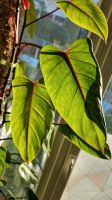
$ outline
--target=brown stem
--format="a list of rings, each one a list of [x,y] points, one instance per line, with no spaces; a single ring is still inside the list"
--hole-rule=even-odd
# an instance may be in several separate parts
[[[26,42],[22,42],[15,45],[19,46],[17,45],[19,45],[32,46],[37,48],[42,49],[43,47],[37,44],[30,43]]]

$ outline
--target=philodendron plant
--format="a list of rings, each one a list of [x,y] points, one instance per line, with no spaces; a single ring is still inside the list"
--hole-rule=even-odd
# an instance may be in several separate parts
[[[43,15],[36,19],[34,0],[17,0],[13,7],[9,0],[7,0],[10,7],[14,12],[12,17],[10,16],[6,22],[10,24],[10,30],[12,34],[8,34],[7,38],[13,37],[11,44],[11,54],[6,57],[0,54],[1,66],[8,66],[8,72],[4,82],[3,75],[0,70],[0,77],[2,84],[0,88],[1,98],[1,126],[3,126],[9,119],[11,128],[11,137],[5,138],[5,140],[12,139],[18,150],[22,158],[26,163],[30,163],[35,158],[52,126],[55,126],[54,115],[56,110],[65,121],[65,124],[59,124],[60,132],[75,145],[81,149],[99,158],[110,159],[111,155],[108,145],[106,142],[107,137],[105,120],[102,108],[102,78],[99,65],[94,55],[91,39],[86,37],[75,41],[70,45],[68,49],[62,50],[52,45],[41,46],[37,44],[24,42],[23,39],[24,32],[26,29],[31,38],[34,33],[36,22],[50,15],[60,9],[66,16],[70,20],[76,25],[94,33],[100,37],[106,42],[108,35],[108,26],[104,14],[98,6],[90,0],[60,0],[56,1],[57,8],[49,13]],[[39,79],[34,82],[29,79],[23,72],[21,64],[18,61],[18,56],[26,46],[33,46],[40,49],[40,65],[45,84],[42,84]],[[4,143],[0,148],[0,170],[1,182],[3,185],[3,181],[2,177],[5,164],[7,161],[7,154],[9,154]],[[10,98],[13,96],[10,121],[9,118],[10,114],[8,111],[8,98]],[[23,24],[22,29],[19,26],[21,19]],[[9,19],[14,21],[11,25]],[[2,42],[3,36],[1,35],[0,41]],[[6,42],[4,46],[5,49]]]

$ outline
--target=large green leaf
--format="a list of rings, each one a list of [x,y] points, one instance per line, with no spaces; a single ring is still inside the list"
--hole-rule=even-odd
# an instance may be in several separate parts
[[[15,144],[19,150],[22,157],[25,161],[29,162],[33,160],[42,144],[48,132],[53,119],[53,117],[52,104],[44,86],[43,85],[36,82],[34,83],[24,76],[22,76],[14,79],[13,84],[13,102],[12,106],[11,123],[11,127],[13,140]]]
[[[0,149],[0,181],[1,183],[1,178],[3,174],[4,170],[5,163],[6,157],[6,149],[5,148],[1,146]]]
[[[26,24],[28,24],[34,20],[36,19],[36,11],[35,7],[34,0],[29,0],[30,4],[30,6],[28,10],[27,11],[27,15]],[[30,37],[31,39],[35,33],[36,29],[36,26],[34,22],[33,24],[32,24],[29,26],[27,26],[27,30]]]
[[[48,45],[43,48],[41,52],[40,61],[42,70],[44,77],[46,87],[49,94],[56,108],[60,114],[74,131],[74,132],[88,144],[97,150],[103,153],[105,145],[106,139],[106,131],[104,118],[102,110],[101,100],[102,96],[102,87],[101,76],[98,65],[95,59],[93,54],[90,40],[86,38],[78,40],[71,45],[67,52],[63,52],[54,46]]]
[[[111,157],[111,153],[109,148],[107,144],[105,145],[104,152],[103,154],[95,149],[89,145],[76,134],[67,124],[62,124],[64,125],[60,125],[59,130],[65,137],[78,147],[83,150],[93,155],[94,156],[104,159],[110,159]]]
[[[108,36],[108,28],[106,20],[104,15],[100,8],[98,8],[98,6],[90,0],[60,0],[57,2],[57,6],[62,9],[67,17],[73,22],[79,26],[84,28],[98,35],[102,38],[106,40]]]

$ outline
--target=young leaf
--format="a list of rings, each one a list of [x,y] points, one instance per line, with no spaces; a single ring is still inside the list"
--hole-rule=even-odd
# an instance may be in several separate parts
[[[23,5],[25,10],[28,10],[30,6],[29,1],[30,0],[22,0]]]
[[[23,159],[24,160],[28,162],[32,161],[35,157],[40,147],[48,132],[53,119],[53,113],[52,108],[53,110],[52,104],[44,86],[43,85],[36,82],[34,83],[24,76],[22,76],[14,79],[13,84],[13,99],[12,108],[11,123],[11,127],[13,140],[19,151]]]
[[[44,46],[41,52],[40,61],[46,87],[54,105],[60,114],[77,135],[82,139],[89,145],[96,149],[97,151],[104,152],[105,145],[106,139],[106,130],[104,118],[102,110],[101,100],[102,98],[102,87],[101,76],[98,65],[96,61],[92,52],[92,45],[90,40],[86,38],[78,40],[71,45],[67,52],[63,52],[59,50],[59,49],[55,47],[50,45]]]
[[[27,17],[26,24],[27,24],[36,19],[36,12],[35,5],[33,0],[29,0],[30,4],[30,7],[28,11],[27,12]],[[31,23],[31,25],[27,27],[28,35],[29,33],[30,38],[32,38],[36,30],[36,26],[34,22],[32,25]]]
[[[2,176],[3,175],[5,162],[6,158],[6,149],[5,148],[1,146],[0,149],[0,180]]]
[[[89,145],[76,134],[67,124],[64,124],[60,126],[59,129],[59,130],[65,137],[79,148],[92,155],[103,159],[111,159],[111,153],[109,148],[107,144],[105,145],[104,152],[103,154],[95,149]]]
[[[60,0],[57,2],[57,6],[62,9],[65,14],[71,21],[79,26],[88,30],[96,34],[102,38],[106,41],[108,36],[108,27],[106,19],[103,13],[99,7],[98,9],[98,6],[90,0]]]

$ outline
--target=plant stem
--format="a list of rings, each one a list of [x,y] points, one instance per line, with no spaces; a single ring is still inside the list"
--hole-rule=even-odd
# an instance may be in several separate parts
[[[17,1],[16,14],[16,38],[15,45],[18,41],[18,38],[19,26],[20,10],[19,7],[19,0]],[[14,45],[13,57],[12,58],[12,63],[16,63],[17,59],[16,61],[16,56],[17,50],[18,50],[16,46]]]
[[[11,140],[12,140],[12,137],[8,138],[1,138],[0,141]]]
[[[15,48],[16,50],[15,49],[14,63],[16,63],[19,55],[20,53],[20,44],[22,40],[24,33],[26,21],[27,15],[27,10],[25,10],[24,15],[24,19],[21,32],[20,35],[19,41],[16,41],[16,45]],[[15,68],[13,72],[15,75]],[[17,46],[17,44],[18,44],[18,45]],[[14,78],[14,77],[13,76],[13,78]]]
[[[56,8],[56,9],[38,18],[29,23],[24,26],[27,27],[36,22],[50,15],[60,9],[58,8]]]
[[[26,45],[24,47],[28,46],[32,46],[37,48],[42,49],[43,47],[37,44],[30,43],[24,42],[23,42],[16,44],[17,46],[20,45]]]
[[[63,125],[65,124],[56,123],[52,123],[52,124],[58,126]]]
[[[24,21],[22,26],[21,35],[20,33],[19,43],[21,43],[24,32],[26,24],[27,14],[27,10],[25,10],[24,17]]]

